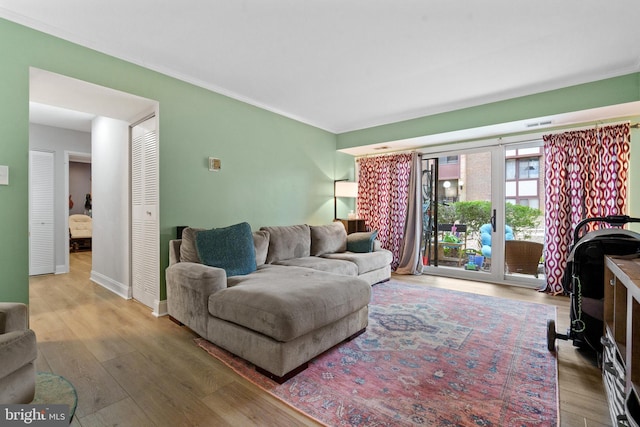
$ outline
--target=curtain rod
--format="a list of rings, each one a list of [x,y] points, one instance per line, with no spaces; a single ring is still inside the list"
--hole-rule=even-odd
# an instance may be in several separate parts
[[[547,134],[548,133],[560,133],[565,132],[586,130],[593,129],[599,129],[603,127],[621,125],[628,122],[630,128],[640,128],[640,123],[632,123],[628,120],[622,120],[624,121],[607,122],[603,122],[599,121],[588,123],[584,123],[580,125],[576,125],[575,127],[568,127],[557,129],[553,129],[541,130],[541,133]]]
[[[369,153],[361,155],[354,156],[355,159],[375,157],[380,157],[390,155],[406,154],[410,154],[414,152],[416,152],[421,155],[423,154],[418,150],[414,148],[408,149],[404,148],[406,149],[401,149],[388,151],[381,153]]]

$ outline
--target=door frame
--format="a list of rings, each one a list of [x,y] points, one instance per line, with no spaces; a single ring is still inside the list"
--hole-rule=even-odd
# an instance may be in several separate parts
[[[505,155],[507,148],[540,140],[542,135],[530,134],[507,138],[492,138],[469,142],[463,142],[423,148],[420,151],[424,158],[440,157],[450,155],[471,154],[481,152],[489,152],[491,159],[491,201],[492,209],[496,209],[496,230],[505,230]],[[425,266],[423,272],[427,274],[468,280],[513,285],[536,289],[540,287],[540,280],[509,276],[505,274],[504,239],[504,233],[499,233],[492,231],[492,248],[491,267],[489,272],[466,271],[460,268],[449,268]]]
[[[424,158],[440,157],[464,154],[468,155],[481,152],[489,152],[491,160],[491,206],[497,210],[496,223],[496,230],[504,229],[504,208],[498,209],[500,197],[504,198],[504,185],[500,185],[499,177],[504,175],[504,162],[499,161],[500,155],[504,156],[504,150],[497,140],[492,140],[479,143],[461,143],[421,150]],[[440,266],[425,266],[423,272],[428,274],[456,278],[497,283],[503,281],[504,263],[504,242],[494,237],[496,233],[492,232],[492,256],[491,267],[488,272],[468,271],[461,268],[448,268]]]
[[[88,163],[91,163],[91,153],[70,151],[64,150],[64,166],[65,164],[64,172],[65,200],[68,200],[70,189],[69,177],[70,157],[81,158],[84,160],[89,160]],[[70,260],[69,255],[70,251],[69,240],[67,237],[65,240],[65,270],[60,272],[56,272],[56,274],[65,273],[70,273]],[[65,205],[65,229],[68,234],[69,226],[69,207],[67,202]]]
[[[543,134],[539,133],[534,134],[524,135],[514,137],[502,138],[503,156],[503,168],[506,158],[506,151],[516,149],[529,148],[542,142]],[[546,280],[538,279],[534,277],[530,277],[511,275],[507,275],[505,272],[503,281],[508,284],[541,290],[546,289]],[[545,197],[542,192],[540,201],[541,203],[540,209],[544,212]],[[506,183],[506,169],[503,173],[503,184]],[[506,200],[506,193],[502,195]],[[505,189],[505,185],[503,185],[503,192]],[[545,161],[543,156],[541,161]],[[543,147],[543,143],[539,146]],[[544,180],[544,176],[540,177]],[[504,244],[504,239],[502,243]]]

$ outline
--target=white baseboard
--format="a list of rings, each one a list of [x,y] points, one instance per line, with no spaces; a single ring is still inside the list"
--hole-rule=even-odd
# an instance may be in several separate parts
[[[132,289],[126,285],[113,280],[104,275],[91,270],[90,280],[101,286],[126,299],[132,299]],[[168,308],[166,300],[155,300],[152,308],[152,315],[156,317],[160,317],[168,315]]]
[[[90,276],[90,280],[103,287],[126,299],[132,299],[131,291],[130,287],[124,284],[118,282],[102,274],[96,272],[92,270]]]
[[[55,271],[54,274],[64,274],[69,273],[69,270],[68,270],[66,265],[58,265],[55,267]]]
[[[154,303],[155,308],[152,314],[157,317],[161,317],[167,315],[168,315],[168,313],[167,300],[157,301],[157,299]]]

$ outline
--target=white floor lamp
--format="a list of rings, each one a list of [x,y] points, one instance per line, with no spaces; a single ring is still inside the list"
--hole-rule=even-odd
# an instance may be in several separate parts
[[[358,183],[345,180],[334,180],[334,219],[338,219],[337,216],[337,198],[356,198],[358,194]]]

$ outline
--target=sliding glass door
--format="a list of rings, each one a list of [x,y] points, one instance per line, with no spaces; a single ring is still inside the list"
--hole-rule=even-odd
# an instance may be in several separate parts
[[[441,153],[433,157],[423,156],[424,237],[422,246],[425,253],[423,260],[428,272],[443,274],[455,277],[471,277],[484,276],[488,280],[496,266],[493,260],[496,249],[489,239],[482,242],[482,233],[492,234],[493,225],[497,219],[492,184],[493,166],[493,149],[482,149]]]
[[[508,146],[496,143],[490,146],[461,148],[454,151],[423,153],[422,173],[423,201],[423,235],[422,246],[424,269],[426,273],[461,278],[497,282],[504,282],[539,288],[543,284],[544,272],[539,270],[542,259],[532,260],[540,246],[527,243],[533,240],[542,243],[543,235],[540,206],[544,205],[542,194],[541,148],[539,142]],[[529,252],[526,270],[520,263],[524,261],[517,250]]]
[[[543,287],[545,283],[545,275],[543,261],[544,235],[544,166],[542,141],[538,140],[525,143],[513,144],[505,146],[505,174],[504,178],[505,198],[505,280],[514,283],[539,287]]]

